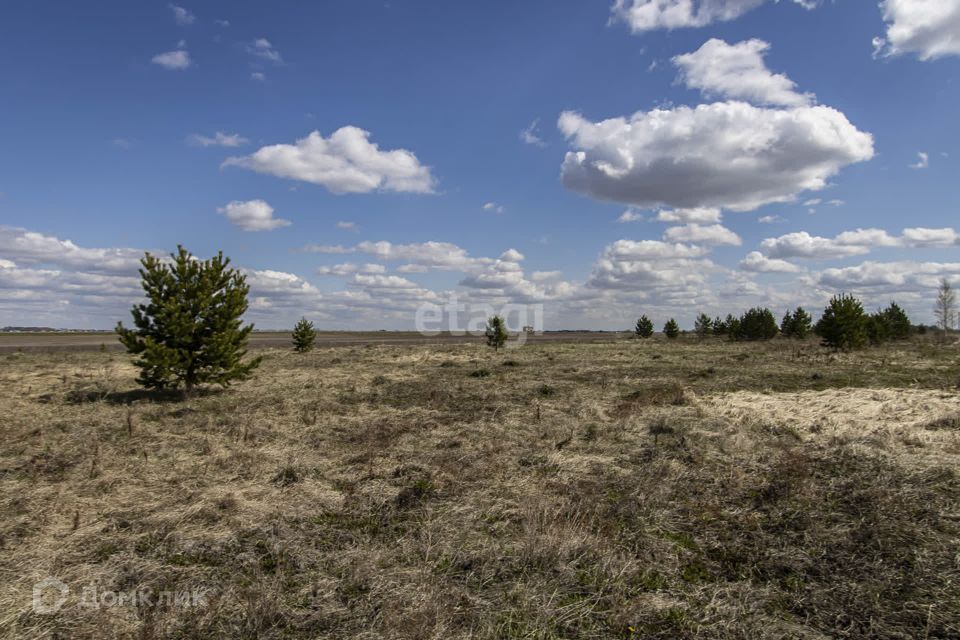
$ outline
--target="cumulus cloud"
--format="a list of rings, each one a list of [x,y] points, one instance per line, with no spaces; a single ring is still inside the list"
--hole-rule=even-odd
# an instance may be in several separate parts
[[[960,55],[960,0],[882,0],[880,6],[886,26],[886,37],[876,37],[873,41],[875,57],[894,56],[911,53],[916,54],[920,60],[928,61],[949,55]]]
[[[657,215],[657,220],[662,222],[707,224],[720,222],[722,217],[720,208],[704,207],[695,207],[695,208],[664,210],[659,211]]]
[[[814,277],[818,285],[837,290],[855,291],[877,289],[889,292],[900,291],[934,291],[940,278],[960,275],[960,263],[916,262],[912,261],[878,262],[869,261],[855,266],[825,269]]]
[[[56,237],[18,228],[0,226],[0,256],[14,263],[55,265],[79,269],[97,273],[136,274],[143,251],[125,248],[83,248],[68,240],[62,240]]]
[[[190,67],[192,62],[189,54],[186,50],[179,49],[155,55],[150,61],[169,70],[184,70]]]
[[[248,201],[233,201],[217,210],[222,214],[232,223],[245,231],[266,231],[290,225],[291,221],[273,217],[274,209],[264,200],[257,199]]]
[[[855,244],[842,244],[835,239],[813,236],[805,231],[786,234],[777,238],[769,238],[762,241],[761,246],[768,257],[775,258],[797,258],[820,259],[839,258],[869,253],[869,247]]]
[[[713,23],[733,20],[750,11],[764,4],[766,0],[616,0],[611,10],[614,19],[622,21],[628,25],[632,32],[637,33],[659,29],[670,30],[680,28],[703,27]],[[809,10],[819,4],[819,0],[792,0],[797,4]]]
[[[505,209],[503,206],[498,204],[494,202],[486,202],[482,207],[484,211],[492,212],[497,213],[504,213]]]
[[[622,223],[627,223],[640,221],[644,220],[644,216],[632,208],[628,208],[617,218],[617,222]]]
[[[826,259],[847,257],[869,253],[873,248],[892,247],[929,248],[945,248],[960,245],[960,235],[953,228],[910,228],[904,229],[901,236],[893,236],[883,229],[869,228],[843,232],[832,238],[813,236],[806,232],[797,232],[763,240],[760,246],[770,258],[793,258]]]
[[[667,229],[664,235],[664,239],[671,242],[681,242],[714,245],[729,245],[738,246],[742,244],[741,238],[734,232],[720,224],[706,225],[692,223],[687,225],[671,227]]]
[[[196,146],[207,147],[215,146],[222,147],[237,147],[246,144],[249,140],[237,134],[228,134],[218,131],[212,136],[206,136],[199,134],[193,134],[188,137],[188,143]]]
[[[502,261],[514,263],[522,261],[526,258],[524,255],[515,249],[510,248],[502,253],[499,259]]]
[[[195,16],[185,8],[172,4],[167,5],[173,13],[175,22],[179,25],[185,26],[195,23]]]
[[[784,221],[782,217],[775,215],[766,215],[758,218],[759,223],[767,224],[771,224]]]
[[[783,74],[774,74],[765,65],[764,56],[770,48],[769,43],[758,39],[752,39],[731,45],[721,39],[710,39],[694,52],[676,56],[671,60],[680,70],[680,79],[690,88],[698,89],[708,96],[718,96],[760,104],[794,107],[809,105],[814,101],[814,95],[797,93],[795,83]]]
[[[764,273],[793,273],[801,271],[800,267],[784,260],[768,258],[758,251],[754,251],[749,253],[739,264],[740,268],[745,271]]]
[[[385,273],[386,269],[384,265],[370,263],[364,264],[346,263],[342,263],[331,266],[322,266],[316,270],[317,275],[344,276],[352,275],[357,273],[370,274],[381,274]]]
[[[575,112],[563,112],[557,125],[576,150],[567,153],[560,172],[565,187],[601,199],[628,203],[645,209],[664,204],[675,208],[718,207],[747,211],[768,203],[789,201],[802,191],[824,189],[829,179],[848,164],[869,160],[874,155],[872,135],[857,130],[840,111],[824,106],[807,106],[788,109],[761,108],[741,102],[724,102],[639,112],[631,116],[592,122]]]
[[[384,151],[369,140],[370,133],[357,127],[346,126],[337,130],[328,138],[324,138],[317,130],[293,144],[281,144],[265,146],[248,156],[227,158],[223,166],[236,166],[279,177],[317,184],[336,194],[355,193],[366,193],[377,190],[401,192],[432,193],[435,181],[428,167],[421,165],[415,154],[403,149]]]

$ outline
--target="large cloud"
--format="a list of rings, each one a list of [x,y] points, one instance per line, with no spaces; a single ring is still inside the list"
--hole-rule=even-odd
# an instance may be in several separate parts
[[[680,70],[680,78],[688,87],[698,89],[708,96],[718,96],[747,101],[751,103],[794,107],[807,105],[813,102],[813,95],[797,93],[795,83],[783,74],[774,74],[766,67],[763,57],[770,48],[769,43],[758,39],[752,39],[731,45],[720,39],[710,39],[694,52],[676,56],[671,60]]]
[[[357,127],[346,126],[337,130],[328,138],[324,138],[317,130],[293,144],[281,144],[265,146],[248,156],[227,158],[223,166],[237,166],[276,176],[320,185],[337,194],[370,192],[376,190],[402,192],[429,193],[433,191],[434,179],[428,167],[421,165],[414,152],[402,149],[383,151],[369,140],[370,133]]]
[[[16,263],[58,265],[98,273],[108,273],[130,275],[136,275],[144,251],[126,248],[83,248],[68,240],[62,240],[56,237],[22,229],[0,226],[0,257],[4,258]]]
[[[671,227],[667,229],[664,235],[665,240],[673,242],[685,242],[712,245],[727,245],[738,246],[742,244],[741,238],[733,231],[719,224],[703,225],[692,223],[687,225]]]
[[[647,208],[663,204],[677,208],[718,207],[747,211],[768,203],[789,201],[802,191],[824,189],[829,178],[848,164],[868,160],[874,155],[872,135],[857,130],[840,111],[824,106],[806,106],[788,109],[761,108],[742,102],[720,102],[711,104],[638,112],[631,116],[592,122],[575,112],[562,112],[557,125],[576,150],[567,153],[562,166],[562,181],[568,188],[600,199],[627,203]]]
[[[876,248],[887,247],[932,248],[946,248],[960,245],[960,234],[951,228],[905,228],[901,236],[893,236],[883,229],[869,228],[843,232],[832,238],[813,236],[804,231],[791,233],[775,238],[767,238],[761,242],[761,247],[770,258],[793,258],[826,259],[839,258],[865,254]]]
[[[693,27],[701,27],[717,22],[733,20],[745,13],[762,5],[767,0],[616,0],[612,8],[613,17],[626,23],[634,33],[660,29],[671,29]],[[807,9],[812,8],[818,4],[820,0],[792,0]]]
[[[887,27],[886,38],[878,37],[874,39],[875,54],[887,56],[914,53],[922,60],[930,60],[949,55],[960,55],[960,0],[883,0],[880,5]]]

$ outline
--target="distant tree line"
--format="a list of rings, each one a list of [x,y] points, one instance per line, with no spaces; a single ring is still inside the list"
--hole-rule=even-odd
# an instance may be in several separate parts
[[[831,299],[817,323],[813,323],[811,316],[802,306],[785,313],[779,324],[770,309],[763,307],[752,308],[737,316],[729,315],[712,319],[702,312],[694,321],[694,332],[700,340],[710,336],[724,337],[732,341],[756,341],[769,340],[779,336],[800,340],[806,339],[812,332],[820,337],[822,345],[839,350],[850,350],[908,338],[913,329],[910,319],[902,308],[895,302],[871,315],[865,312],[862,303],[852,295],[840,294]],[[654,333],[652,321],[645,314],[638,319],[634,332],[638,338],[650,338]],[[669,339],[676,339],[681,332],[675,319],[671,318],[663,326],[663,333]]]

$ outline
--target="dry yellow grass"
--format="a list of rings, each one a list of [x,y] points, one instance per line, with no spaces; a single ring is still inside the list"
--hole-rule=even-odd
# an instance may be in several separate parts
[[[136,392],[129,361],[119,353],[15,354],[0,357],[0,488],[0,632],[4,637],[95,638],[383,638],[947,638],[960,636],[960,409],[957,350],[916,343],[844,356],[788,342],[754,345],[614,341],[607,344],[537,344],[495,355],[481,345],[333,348],[302,355],[272,350],[253,381],[179,402]],[[203,592],[197,605],[161,599],[109,606],[83,606],[84,588],[102,593]],[[42,614],[32,610],[32,586],[49,575],[67,583],[71,593],[58,613]]]

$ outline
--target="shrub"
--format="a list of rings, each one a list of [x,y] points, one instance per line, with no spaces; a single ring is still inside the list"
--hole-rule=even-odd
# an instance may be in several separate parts
[[[485,333],[488,346],[492,347],[497,351],[503,346],[506,341],[508,336],[503,318],[498,315],[489,318]]]
[[[316,332],[313,323],[304,318],[300,319],[295,326],[292,334],[292,338],[294,346],[294,350],[299,353],[303,353],[312,350],[316,336]]]
[[[749,310],[742,315],[736,325],[736,331],[730,333],[735,340],[768,340],[774,338],[778,332],[778,327],[772,312],[765,308],[757,307]]]
[[[823,345],[838,350],[850,350],[864,347],[868,341],[868,319],[859,300],[851,295],[841,294],[832,298],[815,328],[816,334],[821,337]]]
[[[672,318],[665,323],[663,328],[663,332],[668,339],[676,339],[679,335],[680,331],[677,322]]]
[[[712,325],[712,320],[706,314],[700,313],[698,317],[696,318],[694,327],[695,331],[699,338],[704,338],[711,333]]]
[[[637,321],[634,331],[636,336],[640,338],[648,338],[652,336],[654,331],[654,327],[652,322],[646,315],[642,315]]]
[[[260,357],[244,362],[247,339],[254,325],[242,326],[241,318],[248,307],[247,296],[249,289],[243,274],[228,267],[230,261],[220,252],[216,257],[203,261],[197,259],[180,245],[169,264],[147,253],[141,261],[140,275],[147,303],[134,306],[132,312],[135,329],[127,329],[120,322],[115,329],[128,352],[140,356],[133,362],[141,371],[137,381],[145,387],[159,389],[184,387],[189,393],[197,384],[210,383],[228,386],[231,381],[247,379],[259,364]]]

